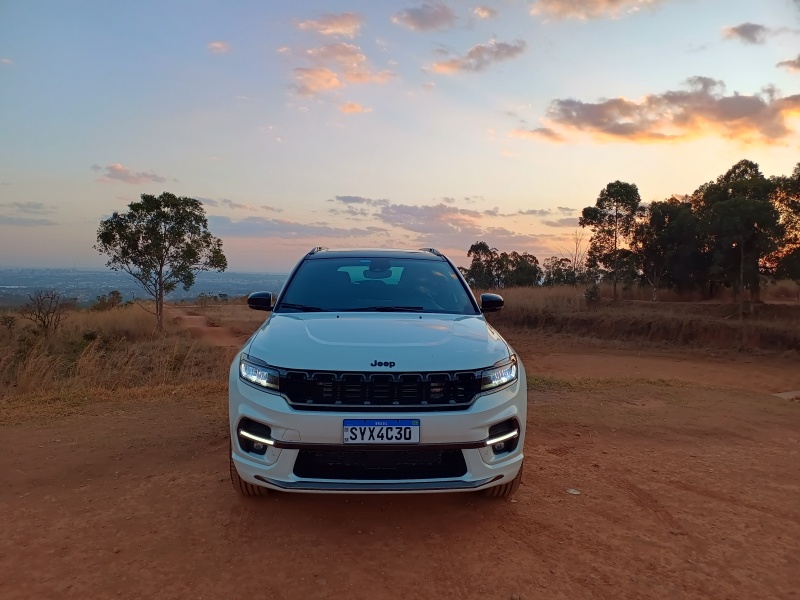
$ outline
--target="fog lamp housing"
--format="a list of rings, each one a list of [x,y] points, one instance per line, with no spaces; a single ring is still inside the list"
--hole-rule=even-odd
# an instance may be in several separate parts
[[[267,450],[270,446],[274,445],[274,441],[271,436],[271,431],[270,427],[261,423],[252,420],[248,418],[242,418],[237,427],[237,438],[241,449],[245,452],[261,456],[265,455]]]
[[[518,446],[520,434],[520,429],[518,421],[514,418],[512,418],[494,425],[489,428],[489,434],[485,442],[492,450],[495,455],[507,454],[516,450]]]

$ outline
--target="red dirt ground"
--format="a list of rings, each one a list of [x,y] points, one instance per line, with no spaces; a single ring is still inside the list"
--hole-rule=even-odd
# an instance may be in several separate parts
[[[498,501],[470,494],[397,496],[274,495],[259,500],[237,497],[227,478],[226,387],[140,389],[117,401],[93,404],[67,419],[0,427],[0,527],[0,598],[36,598],[544,598],[549,599],[618,598],[800,598],[800,404],[764,393],[800,388],[800,367],[795,360],[753,356],[711,356],[592,345],[582,341],[512,331],[508,336],[535,379],[531,381],[525,481],[514,501]]]

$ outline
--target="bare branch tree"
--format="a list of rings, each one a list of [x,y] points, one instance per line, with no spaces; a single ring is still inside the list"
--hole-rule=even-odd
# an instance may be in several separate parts
[[[580,283],[582,273],[585,267],[586,255],[588,247],[584,245],[585,234],[581,231],[575,230],[570,241],[571,247],[566,249],[558,247],[562,258],[568,259],[571,263],[572,273],[571,284],[575,287]]]
[[[19,311],[21,317],[34,323],[43,333],[46,336],[56,331],[64,318],[68,307],[60,293],[54,290],[40,290],[29,296],[29,302],[22,306]]]

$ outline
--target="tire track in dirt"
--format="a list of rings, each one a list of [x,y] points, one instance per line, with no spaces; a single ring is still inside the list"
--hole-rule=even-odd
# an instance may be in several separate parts
[[[697,495],[714,501],[747,509],[755,512],[764,514],[776,519],[782,519],[796,525],[800,523],[797,514],[766,506],[761,506],[755,503],[744,501],[742,499],[719,492],[700,486],[694,485],[681,481],[672,479],[666,482],[669,485],[682,491]]]
[[[193,314],[181,309],[167,309],[167,313],[172,323],[188,331],[192,338],[201,340],[215,346],[237,348],[241,347],[246,338],[245,336],[238,335],[228,328],[214,325],[206,316]]]
[[[662,505],[653,495],[623,476],[615,476],[610,479],[615,485],[619,489],[626,493],[637,506],[646,512],[651,514],[667,528],[669,532],[675,535],[686,535],[685,529],[669,510]]]

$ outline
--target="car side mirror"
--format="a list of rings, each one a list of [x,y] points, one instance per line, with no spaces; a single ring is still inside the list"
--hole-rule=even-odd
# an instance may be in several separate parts
[[[272,292],[254,292],[247,297],[247,304],[249,308],[254,310],[269,311],[273,310],[272,297]]]
[[[481,302],[481,311],[484,313],[500,311],[504,305],[504,301],[501,295],[485,293],[480,296]]]

